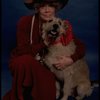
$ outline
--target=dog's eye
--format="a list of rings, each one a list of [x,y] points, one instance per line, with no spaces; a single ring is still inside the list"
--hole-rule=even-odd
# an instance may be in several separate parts
[[[60,26],[61,24],[61,22],[59,21]]]
[[[54,20],[50,20],[47,22],[52,22]]]

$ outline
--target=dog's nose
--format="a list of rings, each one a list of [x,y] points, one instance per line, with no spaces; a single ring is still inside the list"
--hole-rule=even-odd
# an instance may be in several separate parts
[[[56,24],[54,24],[53,27],[55,29],[57,29],[59,26]]]

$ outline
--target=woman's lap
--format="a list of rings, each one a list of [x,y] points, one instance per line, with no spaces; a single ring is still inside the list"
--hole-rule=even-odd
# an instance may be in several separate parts
[[[36,60],[35,59],[35,58],[30,55],[22,55],[24,56],[20,56],[10,60],[10,65],[9,67],[13,76],[13,81],[14,79],[12,90],[15,91],[16,91],[15,86],[17,89],[18,94],[21,98],[22,93],[21,95],[22,90],[22,86],[27,87],[32,87],[32,91],[31,94],[34,98],[34,99],[38,100],[42,100],[43,97],[43,100],[46,100],[46,98],[50,97],[50,100],[56,100],[52,98],[55,98],[55,78],[52,72],[51,72],[41,64]],[[15,82],[16,80],[17,82],[17,83]],[[16,86],[17,84],[17,88]],[[40,98],[42,99],[39,99]]]

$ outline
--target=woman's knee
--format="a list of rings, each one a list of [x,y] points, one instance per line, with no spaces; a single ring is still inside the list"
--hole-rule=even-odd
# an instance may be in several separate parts
[[[34,57],[32,57],[31,55],[22,55],[22,56],[19,56],[15,58],[10,60],[10,62],[9,62],[9,68],[12,74],[12,76],[16,72],[20,73],[20,72],[23,73],[24,72],[26,76],[28,75],[29,77],[30,73],[31,73],[32,67],[34,65]],[[29,74],[29,75],[28,74]]]
[[[30,63],[33,61],[34,61],[34,57],[31,55],[27,55],[29,54],[25,55],[22,55],[17,57],[13,59],[11,59],[11,62],[14,62],[16,64],[24,64],[27,63],[25,64]]]
[[[30,55],[21,55],[23,56],[19,56],[14,58],[10,60],[9,65],[10,70],[15,70],[17,67],[17,69],[22,68],[24,68],[28,66],[29,67],[31,65],[33,65],[33,63],[35,59],[35,58]]]

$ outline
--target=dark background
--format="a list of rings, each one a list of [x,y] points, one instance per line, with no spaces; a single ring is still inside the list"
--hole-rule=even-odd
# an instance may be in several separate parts
[[[68,19],[71,23],[73,27],[74,34],[78,37],[85,43],[86,47],[86,59],[88,63],[90,71],[90,79],[93,80],[97,80],[99,79],[98,75],[99,75],[98,69],[99,71],[98,58],[98,39],[99,41],[98,36],[98,0],[69,0],[69,1],[68,5],[58,12],[57,15],[58,16],[64,19]],[[16,24],[20,17],[26,15],[28,15],[33,13],[35,12],[31,10],[31,11],[26,8],[23,2],[25,0],[2,0],[2,9],[1,16],[2,18],[1,27],[2,25],[1,30],[2,51],[2,77],[1,75],[2,81],[2,95],[4,95],[11,87],[11,75],[8,68],[8,62],[12,48],[14,48],[16,43]]]

